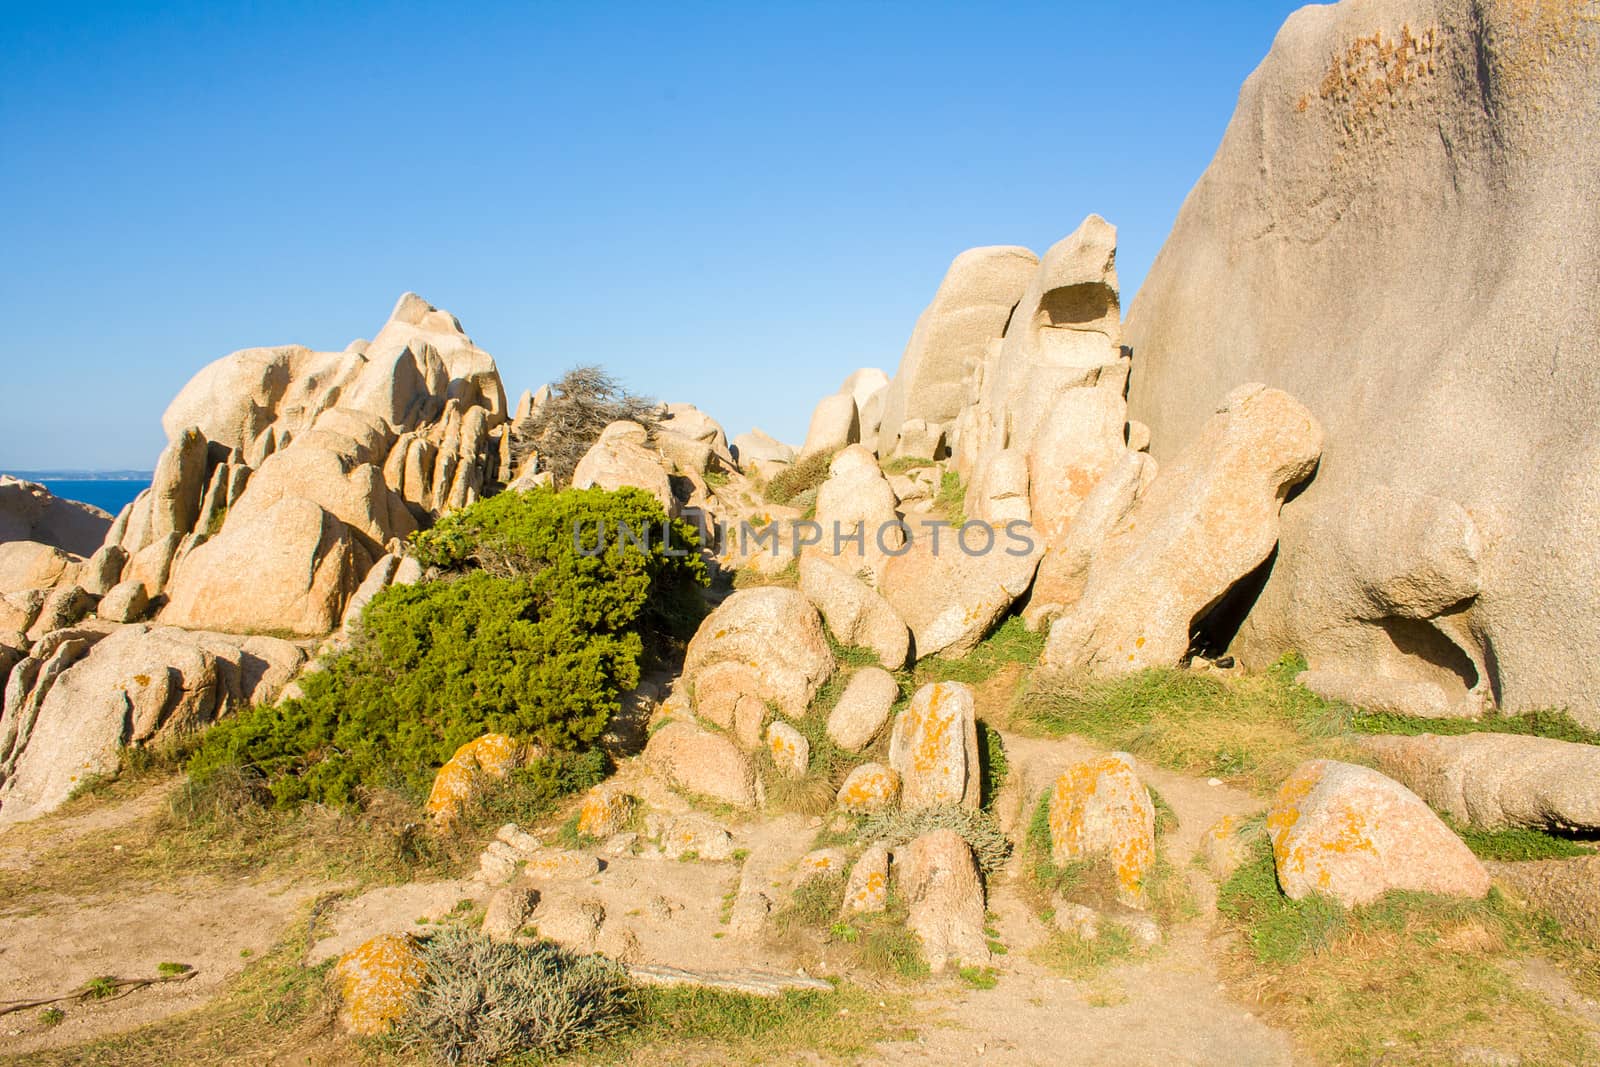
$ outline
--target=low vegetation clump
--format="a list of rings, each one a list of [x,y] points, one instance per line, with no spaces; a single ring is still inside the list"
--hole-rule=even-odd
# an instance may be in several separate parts
[[[653,399],[629,393],[618,380],[598,366],[587,365],[574,368],[553,384],[547,401],[511,429],[513,471],[518,470],[529,453],[537,454],[539,470],[551,472],[558,487],[570,485],[575,467],[609,424],[619,421],[633,421],[652,431],[659,425],[659,407]]]
[[[637,489],[506,493],[451,515],[417,539],[418,554],[433,566],[451,568],[441,580],[389,588],[374,598],[362,615],[352,646],[303,680],[304,695],[247,712],[212,729],[188,766],[198,781],[232,767],[261,776],[279,804],[309,800],[349,806],[376,789],[419,795],[457,747],[490,731],[537,743],[555,753],[590,748],[620,705],[620,694],[637,683],[647,637],[656,642],[686,639],[698,619],[697,587],[706,581],[691,527],[669,521],[655,500]],[[667,532],[642,549],[614,535],[619,523]],[[599,527],[609,531],[604,550],[589,555],[575,546],[575,528],[592,547]]]
[[[1492,710],[1478,719],[1414,717],[1382,712],[1359,710],[1350,715],[1351,730],[1365,734],[1385,734],[1414,736],[1426,733],[1445,736],[1455,736],[1484,732],[1538,736],[1582,744],[1600,745],[1600,731],[1591,730],[1575,722],[1566,712],[1557,710],[1537,710],[1515,715],[1503,714]]]
[[[960,526],[966,522],[964,507],[965,487],[959,474],[954,471],[945,471],[941,476],[940,484],[934,498],[935,509],[953,525]]]
[[[397,1028],[396,1037],[402,1048],[426,1050],[447,1064],[489,1065],[525,1054],[558,1055],[625,1031],[636,1021],[639,1004],[622,965],[598,955],[579,956],[546,941],[530,944],[496,942],[480,933],[453,926],[444,928],[425,942],[421,950],[426,975],[414,1003]]]
[[[861,841],[882,841],[892,849],[925,834],[944,829],[954,830],[970,846],[981,869],[989,875],[1003,868],[1011,852],[1011,843],[991,814],[959,805],[938,805],[913,809],[900,809],[871,814],[862,819],[855,834]]]
[[[1506,967],[1533,947],[1540,936],[1537,923],[1494,891],[1482,902],[1394,891],[1369,905],[1348,909],[1320,896],[1292,902],[1279,891],[1270,847],[1262,840],[1252,861],[1241,867],[1222,887],[1217,906],[1241,940],[1229,965],[1236,980],[1247,985],[1256,1000],[1270,1004],[1272,1020],[1288,1027],[1321,1060],[1340,1063],[1431,1064],[1452,1060],[1467,1048],[1517,1054],[1522,1062],[1555,1063],[1588,1062],[1595,1052],[1580,1028],[1543,998],[1520,983]]]
[[[1595,848],[1579,841],[1531,828],[1511,828],[1492,830],[1463,826],[1448,818],[1444,819],[1480,859],[1505,862],[1520,862],[1571,858],[1594,854]]]
[[[797,888],[789,903],[775,915],[773,926],[777,940],[790,951],[808,960],[824,948],[831,966],[841,966],[841,955],[872,974],[914,981],[927,977],[930,971],[918,939],[908,928],[908,907],[891,886],[883,912],[842,914],[847,877],[842,873],[814,878]]]
[[[771,504],[787,505],[806,492],[817,489],[827,479],[833,453],[816,453],[798,460],[774,476],[764,487],[764,497]]]

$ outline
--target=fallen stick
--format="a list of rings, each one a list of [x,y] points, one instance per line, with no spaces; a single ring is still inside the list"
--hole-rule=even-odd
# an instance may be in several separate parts
[[[120,999],[139,989],[158,984],[188,981],[199,972],[191,970],[181,974],[131,979],[111,977],[93,980],[73,992],[59,996],[32,1000],[0,1001],[0,1016],[67,1001],[110,1000]],[[116,992],[112,994],[101,993],[108,987]]]

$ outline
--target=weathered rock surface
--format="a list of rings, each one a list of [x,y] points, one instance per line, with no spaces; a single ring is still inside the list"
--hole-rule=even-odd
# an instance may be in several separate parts
[[[694,688],[696,706],[722,701],[732,708],[744,695],[771,702],[791,719],[803,716],[821,685],[831,676],[834,666],[818,614],[802,594],[789,588],[767,587],[735,592],[704,620],[687,650],[683,676]],[[749,668],[736,674],[726,671],[713,674],[708,685],[704,675],[708,668],[728,662]]]
[[[1129,451],[1097,483],[1081,503],[1063,537],[1047,545],[1022,614],[1030,630],[1044,629],[1081,600],[1095,558],[1112,533],[1120,527],[1139,496],[1155,477],[1155,462],[1144,454]]]
[[[1600,222],[1591,207],[1600,193],[1600,96],[1600,26],[1582,4],[1519,5],[1440,0],[1421,5],[1375,2],[1306,7],[1291,16],[1245,87],[1215,159],[1190,195],[1132,310],[1125,333],[1136,354],[1129,411],[1153,430],[1152,453],[1165,464],[1199,431],[1216,399],[1243,381],[1262,381],[1300,398],[1327,430],[1329,463],[1285,511],[1278,563],[1233,649],[1252,667],[1296,648],[1321,670],[1357,676],[1395,671],[1409,681],[1432,664],[1450,672],[1452,700],[1483,683],[1509,711],[1565,706],[1590,726],[1600,725],[1600,629],[1594,625],[1600,560],[1600,427],[1591,416],[1600,404],[1600,319],[1595,313]],[[1313,536],[1316,524],[1362,513],[1380,488],[1446,500],[1466,511],[1478,529],[1481,593],[1435,617],[1370,618],[1366,642],[1326,628],[1329,604],[1308,592],[1340,571],[1342,546]],[[1369,550],[1412,555],[1409,546],[1375,530]],[[1345,603],[1337,618],[1362,618],[1358,597]],[[1543,444],[1558,426],[1560,444]]]
[[[970,687],[958,682],[941,682],[922,686],[895,721],[890,743],[889,763],[902,779],[902,804],[909,809],[956,803],[976,809],[981,799],[981,766],[978,754],[974,697]]]
[[[651,769],[676,789],[746,809],[756,807],[754,767],[748,757],[726,736],[708,731],[691,722],[670,722],[652,734],[644,752],[644,759]]]
[[[852,867],[846,886],[843,909],[846,914],[880,913],[886,909],[888,900],[890,853],[887,847],[880,842],[869,846],[860,856]]]
[[[523,745],[505,735],[491,733],[461,745],[437,772],[423,809],[429,816],[441,822],[451,822],[477,793],[495,781],[502,780],[525,762],[528,754]]]
[[[908,455],[936,458],[925,442],[917,441],[904,450],[899,448],[905,422],[915,419],[925,433],[927,423],[949,424],[959,415],[967,393],[963,381],[970,363],[981,359],[989,340],[1000,337],[1039,262],[1029,249],[1013,246],[994,246],[967,250],[954,258],[932,300],[919,317],[895,375],[884,394],[877,450],[879,456]]]
[[[1146,880],[1156,861],[1154,809],[1148,790],[1139,778],[1130,755],[1113,752],[1108,755],[1069,766],[1054,785],[1048,805],[1052,860],[1059,865],[1078,859],[1101,857],[1110,863],[1115,879],[1118,902],[1137,909],[1148,906]]]
[[[1313,472],[1321,452],[1321,430],[1306,409],[1283,392],[1252,385],[1236,389],[1185,451],[1161,471],[1091,563],[1081,598],[1052,625],[1042,662],[1057,670],[1117,673],[1176,664],[1188,654],[1195,625],[1236,584],[1269,557],[1277,540],[1277,514],[1287,493]]]
[[[804,548],[803,558],[821,558],[842,571],[876,586],[889,560],[905,543],[906,533],[898,518],[896,497],[872,453],[862,445],[852,445],[838,452],[830,463],[828,477],[819,488],[814,521],[822,528],[821,543]]]
[[[19,540],[0,542],[0,594],[22,593],[33,590],[49,589],[59,581],[75,581],[81,561],[61,549],[34,541]]]
[[[911,629],[914,655],[918,659],[937,654],[960,656],[974,648],[1031,585],[1043,546],[1024,531],[997,530],[982,521],[963,527],[923,527],[915,530],[910,549],[887,564],[883,581],[884,597]]]
[[[805,736],[787,722],[773,721],[767,728],[766,735],[768,750],[774,765],[781,773],[790,778],[804,778],[810,764],[810,745]]]
[[[860,422],[855,400],[848,394],[833,394],[822,399],[813,412],[805,441],[799,453],[800,458],[834,452],[860,441]]]
[[[14,541],[30,541],[44,544],[78,556],[90,556],[101,546],[113,517],[97,507],[54,496],[45,486],[6,475],[0,475],[0,543]]]
[[[867,667],[859,670],[852,675],[826,723],[827,736],[839,747],[851,752],[861,752],[881,735],[899,693],[899,684],[889,672],[880,668]]]
[[[1269,812],[1267,826],[1273,847],[1279,883],[1287,897],[1298,900],[1316,892],[1328,896],[1347,906],[1369,903],[1392,889],[1481,898],[1490,888],[1489,874],[1470,850],[1415,793],[1373,769],[1329,760],[1314,760],[1301,765],[1281,787]]]
[[[384,934],[369,941],[339,959],[333,971],[341,996],[339,1020],[346,1029],[357,1035],[374,1036],[388,1033],[405,1013],[427,974],[417,941],[408,935]]]
[[[930,968],[937,974],[952,966],[976,966],[988,963],[990,955],[984,933],[985,913],[984,890],[971,849],[956,832],[946,829],[928,833],[893,851],[893,871],[898,890],[910,909],[907,925],[918,938]]]
[[[1600,833],[1600,747],[1540,737],[1491,733],[1475,733],[1459,736],[1381,736],[1361,739],[1361,746],[1385,773],[1408,787],[1435,809],[1462,824],[1485,828],[1524,827],[1586,833]]]
[[[1600,855],[1563,859],[1510,863],[1491,863],[1489,867],[1495,879],[1533,907],[1553,917],[1569,932],[1600,948]]]
[[[895,770],[878,763],[868,762],[855,768],[847,775],[835,799],[842,810],[853,813],[868,813],[894,809],[900,797],[901,787],[901,777]]]
[[[905,666],[910,652],[910,632],[906,624],[885,598],[861,578],[848,573],[826,560],[808,555],[799,561],[800,590],[822,615],[834,637],[842,644],[866,648],[878,656],[879,662],[892,670]]]
[[[645,428],[635,423],[626,422],[610,425],[579,462],[573,472],[572,487],[580,489],[596,486],[610,491],[630,486],[647,491],[658,500],[669,515],[676,515],[678,508],[668,473],[659,455],[644,445]]]

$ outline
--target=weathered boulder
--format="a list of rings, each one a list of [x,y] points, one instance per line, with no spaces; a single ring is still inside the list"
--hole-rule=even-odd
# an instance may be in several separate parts
[[[642,489],[656,498],[669,515],[676,515],[678,506],[673,494],[670,477],[659,456],[645,445],[646,433],[644,427],[630,421],[609,425],[601,436],[574,468],[572,487],[579,489],[595,486],[612,491],[628,486]]]
[[[856,443],[837,452],[830,464],[828,477],[819,488],[814,521],[822,528],[821,543],[805,547],[802,558],[821,558],[846,573],[877,584],[889,560],[903,547],[907,536],[896,509],[897,499],[871,451]]]
[[[1241,630],[1245,648],[1286,646],[1304,650],[1310,669],[1301,681],[1320,695],[1378,710],[1433,717],[1476,716],[1491,701],[1491,673],[1464,607],[1482,592],[1482,539],[1476,522],[1457,502],[1435,496],[1374,485],[1362,494],[1362,506],[1348,511],[1307,513],[1293,534],[1304,551],[1273,566],[1279,580],[1271,581]],[[1300,622],[1306,606],[1317,606],[1315,627]],[[1291,595],[1300,603],[1290,610],[1280,599]],[[1246,661],[1259,665],[1253,654]]]
[[[339,1020],[346,1029],[357,1035],[374,1036],[388,1033],[406,1012],[426,976],[418,942],[408,935],[384,933],[339,958],[333,972],[341,997]]]
[[[1251,854],[1250,845],[1242,831],[1241,822],[1236,816],[1223,816],[1202,834],[1198,853],[1208,872],[1220,882],[1225,882],[1232,874],[1249,861]]]
[[[735,464],[724,429],[718,422],[691,404],[674,403],[665,405],[657,429],[658,437],[671,437],[689,441],[705,446],[708,457],[725,469],[731,469]]]
[[[748,433],[739,435],[733,439],[731,449],[740,467],[758,474],[764,478],[769,478],[780,469],[794,462],[796,455],[793,449],[758,429],[754,429]]]
[[[879,662],[892,670],[906,665],[910,650],[910,632],[906,624],[885,598],[860,577],[847,573],[829,561],[815,556],[803,556],[799,562],[800,592],[819,610],[836,640],[842,644],[865,648],[877,655]]]
[[[94,606],[95,600],[76,584],[60,584],[50,591],[42,603],[37,618],[26,634],[30,641],[37,641],[49,632],[68,627],[82,620]]]
[[[888,901],[890,853],[887,847],[881,843],[874,843],[863,852],[852,867],[846,886],[842,910],[846,915],[880,913],[886,910]]]
[[[768,750],[774,765],[783,775],[792,778],[803,778],[810,766],[810,744],[806,737],[791,725],[782,721],[775,721],[768,725],[766,735]]]
[[[79,571],[79,583],[88,594],[97,598],[105,596],[121,579],[122,573],[129,560],[129,554],[119,544],[109,543],[101,546],[91,554]]]
[[[652,771],[678,790],[747,809],[756,807],[756,796],[754,767],[749,758],[726,736],[708,731],[693,723],[679,721],[670,723],[652,733],[644,752],[644,760]]]
[[[919,317],[895,375],[885,393],[876,452],[881,456],[908,455],[937,458],[923,440],[900,447],[906,423],[915,419],[925,433],[928,423],[949,424],[959,415],[966,396],[964,381],[969,364],[982,359],[986,344],[1001,336],[1039,261],[1029,249],[1013,246],[993,246],[970,249],[954,258],[932,300]]]
[[[54,496],[46,486],[0,474],[0,543],[14,541],[31,541],[48,545],[79,556],[89,556],[101,546],[113,517],[99,508]]]
[[[146,586],[136,578],[118,583],[102,597],[96,609],[98,617],[109,622],[130,623],[143,619],[149,610],[150,602]]]
[[[839,747],[851,752],[861,752],[880,736],[899,694],[899,684],[892,674],[882,668],[868,667],[857,671],[852,675],[826,723],[827,736]]]
[[[1370,768],[1328,760],[1314,760],[1301,765],[1281,786],[1269,812],[1267,826],[1272,843],[1279,883],[1287,897],[1298,900],[1319,892],[1347,906],[1369,903],[1392,889],[1479,898],[1487,894],[1491,881],[1483,866],[1462,841],[1410,790]]]
[[[645,827],[646,835],[659,841],[664,854],[670,859],[679,859],[689,854],[708,861],[724,861],[733,857],[735,850],[734,838],[726,826],[703,814],[665,815],[653,813],[646,817]]]
[[[817,612],[799,592],[778,586],[736,591],[702,622],[686,653],[683,676],[694,688],[696,705],[721,700],[733,706],[742,695],[770,702],[791,719],[803,716],[821,685],[832,675],[834,664]],[[750,668],[738,674],[724,672],[704,680],[706,669],[730,661]]]
[[[505,735],[490,733],[461,745],[436,774],[424,807],[426,814],[440,823],[448,823],[457,817],[464,806],[486,787],[504,778],[526,762],[529,754],[526,746]]]
[[[150,539],[159,539],[174,533],[181,535],[193,531],[199,516],[206,481],[209,446],[206,437],[196,427],[187,427],[177,433],[159,456],[152,479],[150,505]]]
[[[31,589],[0,594],[0,631],[22,633],[28,631],[38,617],[48,593],[45,589]]]
[[[848,864],[847,856],[841,848],[825,848],[811,851],[803,856],[797,861],[793,881],[797,888],[818,880],[843,874]]]
[[[893,851],[893,870],[900,895],[909,907],[908,928],[918,937],[931,970],[938,974],[952,965],[976,966],[988,963],[990,955],[984,931],[986,911],[983,885],[970,847],[960,835],[948,828],[927,833]]]
[[[148,742],[159,735],[193,732],[212,721],[218,708],[219,680],[216,658],[186,632],[164,627],[131,626],[118,628],[59,671],[48,688],[36,683],[27,708],[16,723],[14,769],[0,786],[0,820],[13,821],[32,818],[59,807],[86,778],[117,773],[122,746]],[[6,719],[12,720],[9,696]]]
[[[1434,808],[1461,824],[1485,828],[1526,827],[1585,833],[1600,833],[1600,746],[1573,743],[1542,737],[1492,733],[1476,733],[1459,736],[1381,736],[1361,739],[1360,745],[1383,772],[1408,787]]]
[[[1093,561],[1107,540],[1121,525],[1137,499],[1155,477],[1155,462],[1140,452],[1125,452],[1111,471],[1106,472],[1080,504],[1063,537],[1047,545],[1022,614],[1029,628],[1036,631],[1046,628],[1081,599]]]
[[[973,649],[1030,586],[1043,547],[1024,529],[997,529],[979,520],[958,528],[924,525],[914,533],[907,551],[887,563],[883,580],[884,597],[911,629],[914,656],[919,659],[936,654],[960,655]]]
[[[1110,863],[1115,879],[1117,901],[1132,908],[1148,907],[1147,879],[1156,861],[1154,807],[1148,791],[1139,778],[1130,755],[1115,753],[1071,765],[1055,782],[1048,805],[1052,860],[1059,865],[1082,858],[1103,858]]]
[[[847,775],[838,792],[836,802],[843,811],[854,813],[869,813],[894,809],[899,800],[901,791],[901,777],[895,770],[878,763],[869,762],[856,767]]]
[[[1449,630],[1411,657],[1423,671],[1440,645],[1451,644],[1452,695],[1472,690],[1480,677],[1507,711],[1564,706],[1590,726],[1600,725],[1600,629],[1593,624],[1600,577],[1600,424],[1600,320],[1594,313],[1600,222],[1591,208],[1600,190],[1600,96],[1600,27],[1583,4],[1484,4],[1467,0],[1311,5],[1292,15],[1240,93],[1237,109],[1213,161],[1188,198],[1131,311],[1126,336],[1137,353],[1129,410],[1153,429],[1152,453],[1164,463],[1202,426],[1213,400],[1241,381],[1263,381],[1301,398],[1328,431],[1328,468],[1286,508],[1278,562],[1234,648],[1247,665],[1270,663],[1294,647],[1322,670],[1356,676],[1391,671],[1415,636]],[[1303,535],[1315,518],[1359,515],[1379,487],[1449,499],[1472,516],[1481,537],[1481,593],[1422,626],[1370,620],[1371,642],[1319,642],[1328,607],[1300,589],[1338,573],[1339,557]],[[1385,640],[1396,646],[1377,664],[1368,651]],[[1377,542],[1372,550],[1406,552],[1405,544]],[[1359,619],[1359,600],[1334,617]],[[1540,444],[1561,427],[1558,447]]]
[[[805,441],[799,453],[800,458],[834,452],[860,441],[859,413],[854,399],[849,394],[835,394],[822,398],[813,412]]]
[[[345,524],[316,504],[297,496],[286,496],[256,514],[232,516],[220,534],[188,553],[173,584],[161,621],[178,626],[241,632],[281,631],[310,636],[325,635],[337,627],[345,599],[354,591],[362,573],[360,553]]]
[[[1289,491],[1312,474],[1320,455],[1322,436],[1316,421],[1302,405],[1280,391],[1250,384],[1234,391],[1192,444],[1158,475],[1090,565],[1082,597],[1052,625],[1042,662],[1057,670],[1117,673],[1176,664],[1187,655],[1196,623],[1237,583],[1268,558],[1276,543],[1278,510]]]
[[[48,589],[60,581],[75,581],[81,561],[63,550],[39,542],[18,540],[0,543],[0,594],[18,593],[38,589]]]
[[[579,833],[598,839],[604,839],[625,829],[635,810],[635,798],[619,787],[608,785],[602,785],[590,790],[584,797],[578,813],[577,826]]]
[[[954,804],[977,808],[981,797],[981,769],[977,741],[974,697],[970,687],[958,682],[940,682],[922,686],[896,718],[890,742],[889,764],[902,778],[902,804],[909,809]]]
[[[1125,441],[1126,412],[1121,375],[1110,375],[1092,386],[1066,390],[1047,415],[1026,458],[1030,475],[1031,520],[1039,536],[1050,546],[1058,545],[1067,535],[1082,504],[1107,473],[1116,467],[1128,450]]]

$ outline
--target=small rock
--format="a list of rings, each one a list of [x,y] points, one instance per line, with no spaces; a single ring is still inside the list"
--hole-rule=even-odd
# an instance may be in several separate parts
[[[930,968],[937,974],[951,965],[980,966],[989,963],[990,955],[984,930],[986,915],[983,887],[971,849],[954,830],[942,829],[921,836],[893,852],[893,866],[900,889],[910,909],[907,925],[919,939]]]
[[[976,809],[980,799],[980,768],[978,756],[974,697],[971,688],[959,682],[941,682],[922,686],[896,719],[890,741],[889,764],[901,776],[903,805],[909,809],[960,803]]]
[[[658,839],[667,858],[678,859],[690,853],[703,860],[718,861],[730,859],[735,851],[732,835],[725,827],[706,816],[698,814],[671,816],[652,814],[646,819],[646,833]]]
[[[885,910],[887,906],[890,853],[887,847],[881,843],[876,843],[866,849],[853,866],[846,887],[843,909],[846,914],[878,913]]]
[[[774,721],[767,728],[767,743],[773,762],[780,772],[791,778],[803,778],[809,768],[810,752],[809,741],[796,729],[786,722]]]
[[[535,890],[525,887],[508,887],[497,891],[491,898],[487,906],[482,926],[483,933],[493,939],[504,941],[515,937],[526,923],[539,901],[539,894]]]
[[[503,779],[524,762],[528,755],[525,747],[505,735],[488,734],[460,747],[437,773],[425,806],[426,814],[444,824],[454,819],[485,782]]]
[[[1219,881],[1225,881],[1251,858],[1249,843],[1239,834],[1240,820],[1234,816],[1224,816],[1203,834],[1200,843],[1200,854],[1210,874]]]
[[[819,879],[843,872],[848,861],[842,849],[830,848],[813,851],[802,857],[797,863],[794,883],[797,888]]]
[[[1058,897],[1053,906],[1054,913],[1053,924],[1064,933],[1075,936],[1084,941],[1092,941],[1098,938],[1100,931],[1100,915],[1096,910],[1086,905],[1066,901]]]
[[[852,770],[845,780],[837,796],[837,802],[840,808],[848,812],[867,813],[892,809],[898,800],[901,787],[901,777],[891,768],[878,763],[866,763]]]
[[[588,853],[566,850],[546,849],[535,854],[524,861],[522,869],[526,876],[544,880],[578,879],[592,877],[600,872],[600,864],[597,858]]]
[[[413,995],[426,976],[417,942],[410,936],[387,934],[372,939],[339,959],[334,971],[341,993],[340,1022],[352,1033],[369,1036],[387,1033],[406,1011]]]
[[[851,677],[835,708],[829,715],[826,726],[828,737],[841,748],[851,752],[860,752],[869,746],[881,733],[887,723],[892,707],[899,695],[899,686],[893,675],[881,668],[868,667],[858,671]]]
[[[634,798],[616,787],[599,787],[590,791],[585,797],[580,808],[577,825],[578,832],[596,839],[609,837],[621,831],[626,825],[632,814]]]

